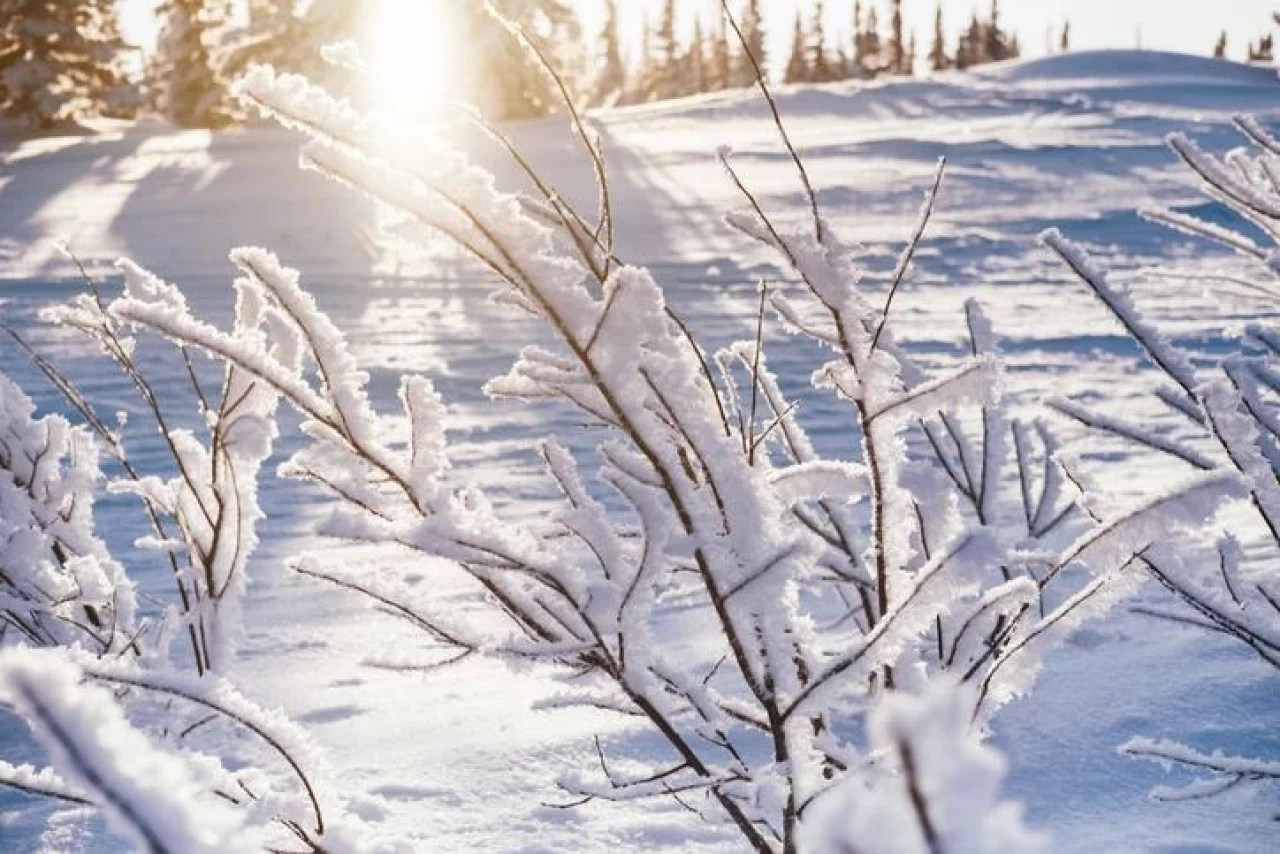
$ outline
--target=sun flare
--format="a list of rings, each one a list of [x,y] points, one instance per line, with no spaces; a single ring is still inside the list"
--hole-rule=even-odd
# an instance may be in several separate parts
[[[448,94],[455,65],[448,34],[451,28],[448,14],[442,8],[442,0],[378,0],[376,5],[370,65],[383,107],[393,112],[410,114],[421,113]]]

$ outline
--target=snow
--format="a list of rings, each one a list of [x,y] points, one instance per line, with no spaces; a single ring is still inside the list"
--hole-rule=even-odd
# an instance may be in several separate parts
[[[1167,133],[1187,132],[1203,150],[1221,153],[1241,141],[1227,126],[1234,111],[1252,110],[1272,129],[1280,116],[1275,73],[1189,57],[1120,52],[1076,55],[914,81],[786,90],[780,102],[834,229],[866,246],[873,293],[884,294],[940,155],[950,164],[936,213],[893,311],[900,347],[936,377],[963,369],[970,357],[965,302],[980,298],[1008,368],[1000,383],[1015,415],[1033,424],[1032,401],[1054,393],[1156,428],[1168,443],[1194,446],[1202,429],[1148,399],[1156,377],[1113,320],[1034,238],[1049,226],[1085,243],[1151,321],[1198,363],[1223,350],[1222,329],[1273,318],[1271,306],[1134,277],[1138,266],[1184,260],[1240,271],[1247,260],[1141,222],[1137,208],[1205,212],[1195,182],[1163,144]],[[73,272],[47,242],[66,238],[91,271],[119,285],[110,263],[125,254],[184,289],[195,316],[230,329],[233,246],[266,245],[302,274],[303,286],[347,335],[367,379],[336,365],[341,386],[298,391],[383,413],[386,452],[428,476],[443,473],[437,421],[449,438],[448,470],[465,472],[501,509],[533,524],[550,516],[556,492],[528,429],[574,425],[582,418],[552,404],[487,399],[482,386],[507,371],[525,346],[550,343],[528,320],[486,298],[491,285],[453,253],[412,251],[376,232],[374,212],[354,194],[298,168],[295,135],[266,129],[212,135],[141,125],[106,136],[16,143],[0,160],[0,290],[5,317],[114,409],[136,410],[128,388],[81,343],[37,321],[38,310],[76,291]],[[369,793],[365,817],[427,850],[734,850],[734,843],[669,803],[591,804],[570,812],[540,805],[565,801],[553,782],[571,770],[597,767],[589,733],[599,733],[612,754],[651,763],[663,748],[624,717],[562,706],[561,687],[538,671],[476,659],[425,675],[364,667],[369,660],[420,664],[440,659],[439,648],[364,608],[359,598],[284,571],[284,556],[319,551],[326,566],[369,567],[420,596],[434,621],[477,613],[476,594],[451,567],[373,548],[334,551],[305,533],[325,510],[311,492],[267,477],[259,496],[263,548],[249,569],[248,628],[232,671],[250,696],[284,708],[313,732],[347,791]],[[1277,755],[1277,687],[1246,651],[1140,615],[1115,612],[1053,652],[1036,688],[993,718],[994,744],[1007,752],[1010,772],[1000,796],[1026,803],[1025,824],[1050,834],[1054,851],[1163,850],[1257,851],[1273,838],[1262,809],[1231,801],[1158,804],[1145,797],[1158,778],[1115,750],[1135,736],[1176,738],[1246,756]],[[714,160],[718,143],[734,145],[733,164],[789,227],[808,229],[807,208],[756,95],[729,93],[595,115],[615,189],[620,257],[653,270],[666,296],[711,351],[754,335],[757,279],[791,280],[771,253],[721,224],[721,211],[742,204]],[[863,480],[846,406],[808,389],[808,378],[829,354],[769,323],[764,331],[768,367],[807,433],[778,428],[801,453],[794,470],[780,469],[788,497],[856,494]],[[1087,463],[1121,461],[1119,508],[1177,488],[1187,468],[1056,420],[1067,455]],[[570,200],[590,211],[596,193],[573,140],[555,121],[508,128]],[[132,497],[101,498],[98,531],[121,557],[147,529],[134,518]],[[39,831],[20,838],[43,850],[114,850],[97,825],[75,826],[40,842]],[[473,130],[445,123],[509,189],[520,186],[517,172]],[[0,351],[0,370],[20,378],[43,412],[61,405],[15,351]],[[176,412],[186,383],[180,366],[154,359],[160,348],[139,340]],[[31,802],[0,793],[0,841],[26,827]],[[557,519],[609,552],[588,502]],[[530,350],[517,379],[558,383],[557,366]],[[676,611],[668,627],[691,661],[707,656]],[[141,583],[147,594],[167,595],[167,577],[153,554]],[[576,491],[574,470],[558,449],[544,449],[568,492]],[[283,430],[276,461],[303,449],[295,430]],[[808,443],[846,466],[805,465]],[[138,440],[141,465],[158,466],[158,442]],[[621,455],[615,474],[623,482],[645,470]],[[637,301],[652,294],[637,272],[626,270]],[[813,322],[804,303],[793,301],[792,325]],[[590,431],[566,450],[590,459]],[[406,371],[426,375],[433,385],[396,383]],[[987,756],[983,784],[1000,777]],[[942,699],[934,711],[950,726]],[[447,173],[444,160],[422,168]]]

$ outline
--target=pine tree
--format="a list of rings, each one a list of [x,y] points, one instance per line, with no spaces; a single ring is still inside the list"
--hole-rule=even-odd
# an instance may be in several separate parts
[[[809,81],[808,48],[808,41],[802,13],[798,8],[795,15],[792,41],[789,54],[789,59],[784,74],[783,83],[790,84]]]
[[[860,78],[867,76],[865,72],[866,62],[864,18],[861,0],[854,0],[852,29],[853,37],[853,49],[851,57],[851,66],[848,71],[849,77]]]
[[[825,8],[823,0],[815,0],[815,5],[812,24],[808,39],[809,46],[808,73],[808,80],[815,82],[825,82],[837,79],[827,53],[827,39],[825,29]]]
[[[468,50],[468,68],[460,76],[483,113],[495,118],[515,119],[542,116],[556,108],[558,96],[553,83],[537,62],[503,25],[489,14],[484,4],[467,2],[458,6],[466,11],[462,22]],[[495,10],[521,30],[559,72],[567,72],[573,57],[582,55],[581,25],[570,0],[491,0]],[[363,0],[330,0],[358,4]]]
[[[113,0],[0,0],[0,114],[31,130],[48,128],[93,115],[124,115],[137,105],[136,89],[127,78],[124,61],[128,47],[121,38]]]
[[[621,50],[620,26],[617,0],[607,0],[606,9],[606,21],[600,36],[599,59],[600,71],[594,83],[591,98],[593,104],[613,105],[623,99],[627,86],[627,76]]]
[[[694,28],[690,43],[683,62],[687,83],[685,94],[695,94],[709,91],[709,81],[710,77],[702,18],[700,14],[695,19]]]
[[[948,55],[945,40],[945,30],[942,6],[940,2],[936,9],[935,16],[933,38],[929,54],[930,66],[935,72],[945,70],[951,66],[951,61]]]
[[[999,0],[992,0],[989,20],[984,28],[985,44],[982,61],[989,62],[996,62],[1011,58],[1017,54],[1011,42],[1000,27],[1000,17]]]
[[[642,83],[643,99],[648,101],[669,99],[684,94],[679,49],[676,33],[677,10],[675,0],[664,0],[659,17],[658,25],[652,34],[651,51],[648,72]]]
[[[232,114],[227,102],[226,85],[217,72],[214,55],[218,35],[226,23],[229,12],[228,4],[219,0],[162,0],[157,8],[161,28],[150,73],[155,93],[156,107],[161,114],[180,127],[222,127],[230,122]]]
[[[868,10],[866,18],[866,25],[863,35],[864,42],[863,53],[863,66],[866,77],[875,77],[882,73],[885,69],[882,44],[879,28],[879,15],[876,7],[873,3]]]
[[[890,73],[899,75],[906,73],[906,47],[904,39],[901,0],[892,0],[891,9],[890,36],[888,51],[888,69]]]
[[[750,87],[756,84],[756,72],[751,59],[763,70],[767,68],[766,38],[760,4],[760,0],[747,0],[740,21],[744,44],[735,64],[734,83],[736,87]]]
[[[1226,31],[1223,29],[1214,47],[1213,56],[1220,59],[1226,58],[1227,48],[1228,44]]]
[[[719,24],[712,40],[711,56],[709,60],[708,79],[707,83],[708,91],[717,91],[729,88],[732,84],[733,64],[733,56],[729,39],[727,22],[722,11],[718,15]]]
[[[985,31],[975,12],[971,17],[970,25],[960,34],[956,51],[955,62],[957,68],[964,69],[981,64],[986,61],[985,54]]]
[[[1064,53],[1071,51],[1071,28],[1070,21],[1066,20],[1063,25],[1059,42],[1059,50]]]

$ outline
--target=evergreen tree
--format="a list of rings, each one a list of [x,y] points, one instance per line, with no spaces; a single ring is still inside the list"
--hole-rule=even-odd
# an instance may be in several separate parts
[[[945,31],[943,13],[941,2],[936,7],[933,38],[929,56],[931,70],[938,71],[945,70],[951,66],[951,61],[948,55],[945,40]]]
[[[483,113],[495,118],[515,119],[542,116],[556,108],[558,96],[553,83],[537,62],[500,22],[494,19],[479,2],[458,5],[466,11],[462,22],[469,50],[466,56],[469,66],[461,77]],[[496,11],[520,29],[558,72],[567,72],[574,57],[582,54],[581,26],[570,0],[491,0]],[[329,0],[333,2],[358,3],[362,0]]]
[[[732,84],[733,66],[733,55],[729,39],[728,26],[722,10],[717,16],[719,22],[716,33],[713,37],[709,62],[707,87],[709,91],[717,91],[729,88]]]
[[[981,62],[996,62],[1015,57],[1018,51],[1013,43],[1000,27],[1000,17],[999,0],[992,0],[990,15],[989,19],[984,29],[985,46],[982,55]]]
[[[754,86],[756,82],[756,73],[751,61],[752,57],[762,70],[767,69],[766,38],[760,4],[760,0],[747,0],[740,21],[744,44],[735,64],[734,81],[735,87],[747,87]]]
[[[893,74],[902,74],[907,73],[907,65],[906,58],[907,54],[903,31],[903,24],[901,4],[902,0],[892,0],[891,7],[890,38],[888,48],[888,71]]]
[[[784,74],[783,82],[787,84],[794,84],[809,81],[808,48],[808,41],[801,10],[796,10],[793,31],[793,37],[789,53],[789,59]]]
[[[245,28],[227,37],[225,46],[214,58],[220,75],[225,81],[234,81],[253,64],[270,64],[278,69],[297,72],[307,70],[312,63],[306,53],[310,45],[306,35],[306,29],[294,3],[289,0],[278,2],[271,0],[249,0]]]
[[[677,9],[675,0],[664,0],[659,17],[659,22],[652,35],[649,69],[642,83],[643,99],[648,101],[669,99],[684,94],[679,49],[676,33]]]
[[[877,76],[885,70],[885,64],[879,26],[879,15],[876,7],[873,3],[868,10],[866,17],[866,24],[864,32],[863,63],[864,76],[871,77]]]
[[[1215,45],[1213,55],[1216,58],[1222,59],[1226,57],[1228,43],[1227,38],[1227,33],[1223,29]]]
[[[1260,38],[1256,46],[1250,45],[1248,51],[1248,61],[1253,62],[1266,63],[1274,61],[1274,48],[1273,37],[1269,34]]]
[[[971,17],[970,25],[960,34],[955,55],[956,68],[965,69],[985,62],[985,31],[975,12]]]
[[[836,79],[835,70],[827,53],[827,39],[825,29],[825,8],[823,0],[815,0],[815,5],[811,30],[808,36],[809,52],[808,67],[808,80],[815,82],[826,82]]]
[[[128,47],[121,36],[113,0],[0,0],[0,114],[30,129],[48,128],[91,115],[125,115],[137,106],[137,90],[128,79],[124,66]]]
[[[851,57],[851,66],[848,71],[849,77],[860,78],[867,76],[865,72],[866,64],[866,50],[864,23],[864,18],[861,0],[854,0],[852,29],[853,37],[853,49]]]
[[[917,59],[917,41],[915,33],[913,31],[908,38],[908,42],[905,65],[903,74],[914,77]]]
[[[1070,21],[1066,20],[1063,25],[1059,42],[1059,50],[1064,53],[1071,51],[1071,32]]]
[[[709,91],[709,84],[710,76],[707,57],[705,37],[701,13],[695,19],[693,34],[683,63],[687,82],[685,94],[694,94]]]
[[[232,114],[227,102],[226,85],[217,72],[214,57],[218,36],[226,24],[230,10],[228,4],[219,0],[162,0],[157,8],[161,28],[150,72],[157,110],[179,127],[222,127],[230,122]]]
[[[627,86],[626,68],[622,56],[618,4],[618,0],[606,0],[606,21],[600,37],[599,56],[600,71],[594,83],[591,98],[591,103],[598,104],[611,105],[623,99]]]

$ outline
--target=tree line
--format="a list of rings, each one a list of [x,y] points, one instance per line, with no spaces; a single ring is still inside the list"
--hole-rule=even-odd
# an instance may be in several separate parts
[[[350,40],[369,48],[368,18],[375,0],[160,0],[156,10],[160,36],[146,58],[122,36],[117,0],[0,0],[0,117],[32,129],[55,127],[92,115],[127,118],[149,109],[184,127],[222,127],[245,119],[229,94],[230,84],[255,62],[320,79],[344,94],[359,97],[350,69],[332,67],[321,58],[321,47]],[[786,83],[818,83],[968,68],[1021,56],[1019,38],[1003,26],[999,0],[977,13],[951,37],[939,2],[926,51],[904,24],[904,0],[814,0],[796,13],[787,55],[770,57],[761,0],[734,0],[740,37],[722,15],[693,17],[692,34],[682,32],[691,0],[664,0],[637,40],[623,31],[619,0],[607,0],[603,29],[586,34],[573,0],[494,0],[499,11],[520,26],[584,104],[595,106],[627,105],[752,86],[758,64]],[[524,49],[476,3],[458,3],[458,40],[468,46],[456,75],[477,91],[483,83],[482,109],[492,118],[529,118],[552,112],[558,99],[552,83]],[[1269,34],[1248,47],[1251,61],[1271,61],[1272,43]],[[1049,50],[1070,49],[1070,24],[1065,22]],[[829,32],[829,21],[847,15],[848,24],[840,33]],[[1215,55],[1226,56],[1225,33],[1215,47]],[[847,11],[829,14],[830,2],[840,2]]]

